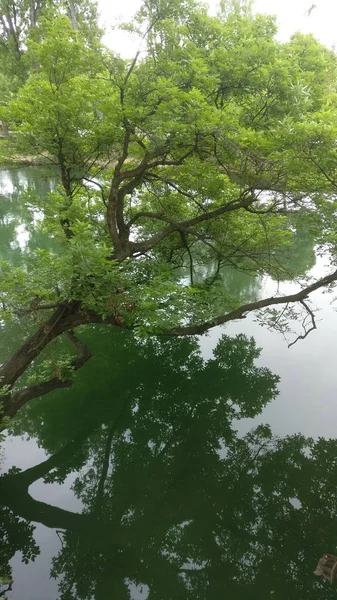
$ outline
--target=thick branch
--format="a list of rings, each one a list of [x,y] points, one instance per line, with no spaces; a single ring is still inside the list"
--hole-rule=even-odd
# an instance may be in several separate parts
[[[3,401],[4,407],[3,416],[12,418],[24,404],[33,399],[47,394],[55,389],[72,387],[72,380],[70,378],[63,380],[56,376],[48,380],[34,385],[31,385],[21,390],[15,391],[5,396]],[[66,334],[69,340],[76,350],[77,356],[72,360],[71,365],[72,369],[75,371],[79,370],[92,356],[92,354],[87,346],[76,337],[72,330],[68,330]]]
[[[78,303],[74,302],[61,304],[53,313],[50,318],[45,321],[33,335],[29,337],[18,349],[0,368],[0,382],[1,386],[8,385],[13,386],[16,381],[26,370],[31,363],[52,340],[71,327],[67,325],[67,317],[71,316],[78,307]]]
[[[20,317],[24,317],[25,316],[30,315],[38,311],[57,309],[62,305],[59,303],[43,304],[39,304],[37,299],[37,301],[36,302],[34,298],[29,308],[27,309],[19,309],[13,310],[13,313]]]
[[[121,169],[128,157],[130,140],[134,129],[125,114],[123,118],[124,134],[123,145],[121,154],[118,158],[111,187],[107,212],[107,219],[110,235],[115,248],[116,254],[127,254],[124,247],[129,243],[129,231],[124,222],[124,200],[127,190],[120,190],[120,183],[126,177],[131,177],[135,176],[136,180],[134,187],[138,185],[142,177],[142,173],[146,170],[149,157],[146,155],[139,166],[140,171],[134,174],[127,175],[121,173]],[[142,45],[147,36],[160,18],[156,17],[149,25],[142,37],[137,51],[126,74],[122,85],[120,89],[120,101],[121,107],[124,113],[125,94],[128,82],[136,66],[141,50]]]
[[[101,472],[97,487],[96,494],[94,512],[99,515],[102,508],[103,503],[104,499],[104,488],[108,474],[113,439],[115,432],[115,424],[113,423],[108,434],[107,439],[105,443],[105,449],[103,457]]]
[[[129,328],[119,319],[113,316],[104,320],[102,316],[92,311],[81,311],[79,302],[74,301],[60,306],[46,322],[42,324],[36,332],[26,340],[18,349],[0,368],[0,381],[1,387],[8,385],[12,387],[19,378],[28,368],[34,360],[51,341],[63,333],[67,332],[68,338],[76,349],[78,356],[73,362],[73,366],[75,370],[81,367],[90,357],[90,352],[86,346],[75,337],[71,330],[83,324],[94,323],[104,323],[124,328]],[[57,387],[68,387],[67,382],[60,382],[57,378],[45,382],[46,388],[45,393]],[[34,385],[35,391],[33,397],[42,395],[42,387],[36,388]],[[16,393],[34,393],[28,389]],[[8,398],[8,394],[3,399]],[[48,386],[51,386],[48,391]]]
[[[73,0],[67,0],[66,2],[68,15],[74,30],[78,30],[79,28],[76,13],[75,6]]]
[[[7,479],[7,481],[15,481],[15,487],[28,490],[31,485],[38,480],[43,478],[53,470],[68,463],[79,449],[83,443],[95,430],[102,423],[91,420],[90,424],[86,426],[57,452],[42,462],[12,476],[11,480]]]
[[[5,27],[6,30],[8,35],[12,36],[13,42],[14,40],[15,50],[19,57],[20,55],[21,57],[21,52],[18,35],[18,31],[17,31],[13,22],[13,20],[9,12],[9,8],[7,6],[7,11],[5,14],[5,16],[7,20],[7,27]],[[3,23],[4,23],[4,19],[2,18]]]
[[[194,272],[193,259],[191,251],[187,241],[187,237],[185,233],[181,231],[180,230],[180,234],[182,241],[182,242],[187,252],[189,257],[190,275],[190,283],[192,287],[194,284]]]
[[[167,160],[168,148],[162,148],[145,155],[141,162],[133,169],[121,171],[121,167],[126,159],[128,154],[128,148],[131,132],[126,122],[123,150],[115,168],[114,175],[110,191],[107,212],[107,221],[110,234],[115,250],[115,255],[120,261],[133,254],[133,245],[129,243],[130,224],[126,224],[124,220],[124,200],[127,195],[132,193],[141,183],[144,179],[149,170],[159,166],[167,166],[172,165],[177,166],[183,163],[185,159],[193,153],[194,149],[190,149],[177,159],[173,160]],[[159,155],[160,159],[154,160]],[[124,180],[128,181],[122,185]]]
[[[1,496],[1,505],[10,507],[18,516],[31,522],[36,522],[44,525],[49,528],[77,532],[79,536],[83,536],[88,535],[101,541],[102,545],[107,543],[111,546],[117,549],[123,548],[124,540],[123,532],[121,528],[110,523],[103,522],[90,514],[84,514],[76,513],[33,499],[26,490],[17,490],[15,476],[12,477],[13,481],[13,489],[11,489],[10,482],[10,476],[0,482]]]
[[[127,325],[113,316],[106,318],[92,311],[84,311],[63,315],[53,333],[45,333],[45,327],[40,328],[36,334],[30,337],[10,359],[1,367],[1,372],[5,374],[2,385],[6,382],[15,380],[26,370],[33,360],[49,342],[53,338],[65,332],[77,351],[77,356],[72,363],[74,370],[80,369],[91,356],[90,351],[74,334],[71,329],[84,324],[93,323],[99,323],[116,326],[131,330],[133,329],[132,325]],[[243,318],[249,313],[266,307],[299,302],[303,304],[308,312],[312,317],[312,312],[304,301],[310,294],[319,289],[337,281],[337,269],[329,275],[320,279],[296,293],[283,296],[271,297],[242,305],[234,310],[219,316],[210,321],[200,324],[161,330],[158,334],[174,336],[201,335],[213,327],[221,325],[231,321]],[[67,387],[71,386],[71,381],[62,381],[56,377],[43,383],[3,396],[6,414],[13,416],[21,406],[31,399],[45,394],[57,388]],[[45,337],[44,344],[34,345],[41,335],[41,330]],[[303,339],[310,332],[308,331],[297,339]],[[314,319],[311,330],[316,327]]]

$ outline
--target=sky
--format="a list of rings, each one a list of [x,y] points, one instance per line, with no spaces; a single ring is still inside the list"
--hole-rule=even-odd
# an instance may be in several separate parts
[[[337,0],[255,0],[254,10],[258,12],[276,15],[279,28],[278,38],[284,42],[296,31],[301,31],[305,33],[313,33],[317,39],[329,47],[337,46]],[[107,31],[104,42],[125,57],[132,56],[137,48],[128,35],[124,33],[112,30],[111,27],[118,19],[129,20],[141,4],[141,0],[124,0],[119,3],[112,0],[98,0],[99,7],[101,14],[101,20]],[[208,0],[211,12],[215,14],[218,0]],[[308,11],[314,2],[315,7],[308,17]]]

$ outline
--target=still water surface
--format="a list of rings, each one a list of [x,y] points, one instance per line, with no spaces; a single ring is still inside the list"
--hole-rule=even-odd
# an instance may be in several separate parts
[[[13,578],[12,589],[3,594],[10,600],[148,600],[250,600],[303,600],[335,598],[337,592],[312,574],[319,557],[326,552],[337,553],[337,419],[336,316],[329,296],[318,292],[314,298],[320,309],[318,330],[289,349],[280,335],[259,327],[252,317],[215,330],[198,341],[189,339],[135,340],[132,336],[106,328],[89,327],[82,335],[95,355],[77,376],[74,386],[34,401],[20,412],[12,435],[7,436],[0,451],[0,467],[3,475],[14,467],[16,475],[0,487],[0,576]],[[24,205],[25,189],[32,186],[41,196],[56,184],[49,171],[34,168],[0,171],[0,257],[19,265],[25,253],[34,247],[52,247],[53,242],[39,233],[38,214],[32,216]],[[226,273],[223,284],[240,290],[244,298],[274,292],[275,283]],[[0,361],[4,359],[24,332],[9,326],[1,331]],[[315,265],[310,241],[301,245],[304,261],[320,276],[325,270],[324,260]]]

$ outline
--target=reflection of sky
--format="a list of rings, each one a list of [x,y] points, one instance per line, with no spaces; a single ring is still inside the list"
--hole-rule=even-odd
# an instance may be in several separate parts
[[[16,236],[16,240],[11,243],[11,247],[14,248],[18,246],[22,249],[24,249],[29,241],[30,235],[26,228],[24,224],[20,224],[20,225],[16,227],[15,232]]]
[[[10,172],[3,169],[1,169],[0,193],[2,195],[9,195],[13,193],[14,189],[14,185],[11,176]]]
[[[31,233],[27,229],[24,223],[23,223],[16,227],[15,231],[16,237],[15,241],[11,242],[11,246],[13,249],[19,246],[21,250],[25,249],[31,237]],[[35,209],[32,213],[33,219],[33,225],[35,225],[44,218],[43,212]]]
[[[0,203],[1,201],[1,196],[11,196],[17,188],[27,190],[29,186],[29,182],[23,170],[15,170],[16,181],[14,185],[12,174],[10,170],[1,169],[0,189]],[[16,239],[11,244],[12,250],[18,247],[22,250],[25,249],[31,236],[24,223],[22,223],[15,228]],[[35,225],[43,219],[43,211],[35,209],[37,210],[32,211],[33,225]],[[11,222],[15,218],[10,215],[5,215],[2,221],[5,225]],[[49,183],[51,191],[55,187],[54,183],[51,179]]]
[[[1,168],[0,194],[1,195],[11,195],[17,187],[25,189],[29,188],[28,187],[28,180],[24,173],[24,171],[22,170],[15,169],[15,174],[16,178],[15,185],[14,184],[12,175],[11,171]]]

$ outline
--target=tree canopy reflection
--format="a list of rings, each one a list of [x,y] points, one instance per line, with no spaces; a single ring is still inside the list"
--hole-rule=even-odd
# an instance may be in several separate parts
[[[15,426],[18,433],[25,422],[28,430],[51,454],[46,461],[22,472],[15,470],[0,479],[0,501],[2,505],[2,572],[9,574],[8,560],[19,549],[29,561],[39,552],[32,536],[32,521],[62,531],[62,548],[53,561],[51,574],[59,580],[59,599],[64,600],[98,600],[138,598],[140,588],[149,600],[243,598],[305,599],[314,595],[320,599],[332,598],[334,593],[312,574],[317,558],[324,552],[337,546],[336,506],[337,442],[333,440],[311,440],[299,435],[278,439],[273,436],[268,426],[260,426],[241,438],[235,430],[232,419],[257,415],[276,394],[278,378],[267,369],[256,364],[259,354],[254,341],[242,335],[232,338],[222,336],[212,358],[204,361],[194,340],[138,340],[137,345],[127,334],[112,336],[101,331],[100,352],[88,366],[69,393],[55,393],[28,406]],[[77,473],[72,489],[83,504],[82,514],[74,513],[34,499],[29,493],[29,486],[39,479],[62,483],[70,472]]]

